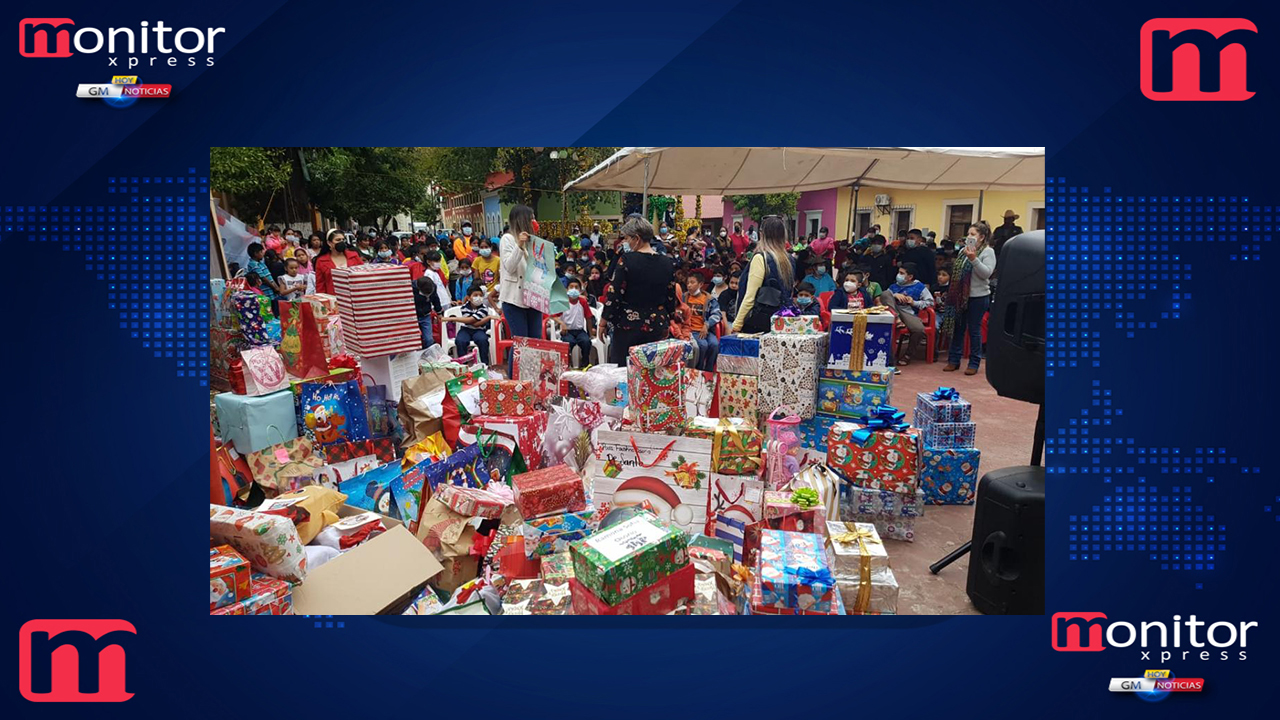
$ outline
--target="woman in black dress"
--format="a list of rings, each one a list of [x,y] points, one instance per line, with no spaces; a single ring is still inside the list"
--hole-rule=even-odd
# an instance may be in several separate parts
[[[654,231],[648,220],[633,216],[620,229],[623,253],[618,257],[611,277],[598,333],[601,340],[605,338],[607,325],[613,325],[613,336],[609,346],[610,361],[625,367],[631,347],[667,338],[673,313],[677,306],[673,263],[669,257],[657,253],[652,246]]]

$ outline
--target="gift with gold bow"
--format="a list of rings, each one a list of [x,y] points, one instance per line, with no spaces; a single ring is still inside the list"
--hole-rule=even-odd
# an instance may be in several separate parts
[[[834,560],[833,571],[837,580],[837,585],[848,614],[896,614],[898,586],[890,568],[888,555],[874,524],[830,521],[827,525],[829,542]]]
[[[712,468],[714,472],[732,475],[758,475],[762,467],[761,455],[763,444],[763,435],[750,420],[724,417],[720,418],[696,417],[686,421],[682,434],[686,437],[712,440]]]

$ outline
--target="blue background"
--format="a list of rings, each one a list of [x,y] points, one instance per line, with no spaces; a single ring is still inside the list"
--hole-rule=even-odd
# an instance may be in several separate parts
[[[1108,678],[1160,667],[1208,680],[1206,693],[1176,695],[1159,704],[1159,713],[1260,712],[1275,661],[1277,491],[1271,475],[1269,257],[1276,212],[1277,65],[1268,40],[1249,46],[1249,62],[1263,64],[1256,97],[1242,103],[1157,103],[1138,90],[1138,29],[1151,17],[1245,16],[1266,36],[1277,31],[1274,3],[777,3],[709,0],[683,4],[226,2],[23,5],[9,19],[56,14],[99,29],[162,19],[171,27],[222,26],[214,68],[109,68],[104,54],[45,60],[2,54],[11,91],[0,193],[0,251],[7,262],[4,433],[11,501],[6,582],[11,629],[32,618],[124,618],[138,627],[139,642],[129,660],[138,695],[125,705],[94,708],[105,715],[180,712],[187,716],[504,711],[542,715],[570,708],[600,715],[948,714],[1142,712],[1142,701],[1104,691]],[[776,619],[353,619],[317,630],[310,619],[205,619],[200,574],[207,443],[204,369],[208,146],[215,145],[513,145],[865,144],[1048,146],[1052,342],[1049,393],[1048,611],[1100,611],[1133,622],[1194,613],[1207,620],[1254,621],[1246,661],[1141,661],[1135,649],[1061,654],[1050,649],[1048,617]],[[120,109],[72,96],[75,84],[106,81],[114,73],[174,85],[175,97]],[[1154,550],[1115,515],[1179,515]],[[59,713],[57,706],[24,704],[26,717]]]

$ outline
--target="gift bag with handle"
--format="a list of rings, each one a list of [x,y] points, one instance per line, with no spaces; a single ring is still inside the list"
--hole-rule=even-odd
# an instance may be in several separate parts
[[[241,368],[244,383],[243,394],[257,396],[275,392],[288,386],[288,377],[284,363],[280,355],[272,346],[259,346],[243,349],[240,354],[242,363]]]
[[[286,440],[279,428],[273,425],[267,429],[279,433],[282,442],[248,455],[248,462],[251,474],[268,498],[299,489],[312,483],[316,471],[325,465],[325,460],[316,450],[309,439],[302,437]]]
[[[307,378],[324,374],[327,370],[327,359],[321,337],[320,329],[311,303],[280,301],[279,306],[281,330],[281,339],[279,351],[287,371],[296,377]]]
[[[322,447],[345,442],[360,442],[370,439],[364,398],[357,379],[344,382],[305,382],[300,386],[299,399],[304,421],[305,435]]]
[[[767,418],[767,434],[766,448],[767,460],[765,478],[768,489],[780,490],[789,487],[791,480],[799,470],[799,462],[795,455],[795,451],[800,448],[803,438],[799,428],[803,419],[784,405],[775,409]]]

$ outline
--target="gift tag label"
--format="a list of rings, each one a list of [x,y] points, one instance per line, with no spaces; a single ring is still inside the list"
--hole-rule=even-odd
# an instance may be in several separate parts
[[[557,602],[570,596],[570,591],[568,583],[562,584],[544,584],[544,590],[543,597],[553,602]]]
[[[349,517],[343,518],[337,522],[332,524],[333,528],[345,534],[362,526],[380,520],[379,516],[375,513],[366,511]]]
[[[288,464],[290,461],[288,450],[283,447],[279,447],[274,452],[274,456],[277,462],[284,464]]]
[[[286,499],[280,498],[277,498],[264,501],[256,510],[262,512],[277,510],[291,506],[301,501],[301,498]]]
[[[634,518],[596,535],[588,541],[589,545],[601,553],[609,562],[616,562],[651,544],[658,542],[665,534],[664,530],[641,518]]]

